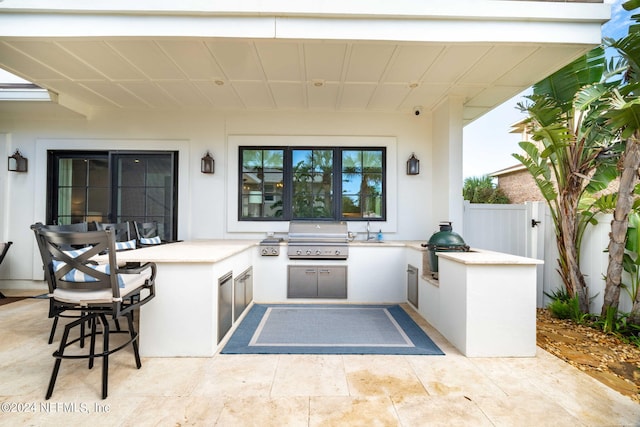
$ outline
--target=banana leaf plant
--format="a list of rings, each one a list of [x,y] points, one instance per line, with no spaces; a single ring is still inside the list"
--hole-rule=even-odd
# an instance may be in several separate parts
[[[515,158],[521,162],[532,176],[550,209],[558,248],[558,271],[568,294],[572,297],[577,297],[583,312],[589,312],[589,296],[585,280],[579,265],[579,245],[581,241],[580,212],[580,202],[586,192],[603,190],[616,175],[615,156],[608,155],[615,149],[615,137],[607,128],[597,102],[586,103],[580,106],[573,104],[576,99],[591,99],[595,94],[584,94],[584,90],[602,81],[605,69],[604,49],[600,47],[593,50],[535,85],[533,95],[527,97],[527,101],[519,104],[521,110],[529,114],[525,122],[533,141],[524,141],[519,144],[525,154],[514,154]]]
[[[638,289],[640,282],[640,213],[634,212],[629,215],[629,223],[627,231],[627,236],[623,261],[623,265],[624,271],[628,273],[629,280],[628,284],[623,282],[621,286],[626,292],[633,303],[638,296]]]

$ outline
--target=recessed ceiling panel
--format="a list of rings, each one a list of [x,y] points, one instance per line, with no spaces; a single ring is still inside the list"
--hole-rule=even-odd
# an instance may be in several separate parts
[[[432,84],[450,84],[455,82],[489,50],[489,47],[485,45],[454,45],[448,47],[437,59],[432,66],[427,72],[422,81]]]
[[[270,86],[272,94],[276,104],[276,108],[291,109],[301,109],[305,107],[304,85],[301,83],[271,83]]]
[[[310,109],[331,110],[336,109],[339,90],[339,85],[335,84],[324,84],[324,86],[318,87],[308,84],[307,87],[307,92],[308,104]]]
[[[184,73],[190,79],[224,79],[224,73],[215,60],[204,42],[200,40],[164,40],[157,42],[159,46]]]
[[[500,87],[493,87],[479,93],[468,101],[466,105],[473,107],[478,107],[493,108],[493,106],[502,104],[505,101],[520,93],[522,91],[517,87],[508,87],[502,86]]]
[[[233,109],[238,109],[243,107],[241,100],[240,100],[230,84],[218,85],[209,81],[202,81],[193,83],[207,98],[214,108]]]
[[[303,74],[301,68],[301,59],[299,53],[300,49],[298,43],[278,43],[256,42],[256,47],[258,51],[258,55],[268,81],[301,81]]]
[[[384,84],[378,86],[371,99],[369,105],[370,108],[376,110],[382,110],[389,109],[394,110],[398,108],[398,107],[406,97],[410,90],[406,84]]]
[[[394,58],[390,67],[384,79],[388,83],[399,83],[418,82],[422,77],[424,73],[436,59],[444,47],[442,46],[425,46],[405,45],[398,48],[396,57]]]
[[[448,87],[436,85],[422,85],[419,87],[411,90],[407,95],[400,107],[401,110],[407,110],[412,108],[415,106],[422,106],[425,110],[429,110],[433,108],[441,101],[448,91]]]
[[[70,52],[84,62],[96,69],[107,78],[113,80],[122,80],[126,81],[141,80],[145,78],[142,73],[128,62],[120,55],[110,47],[108,43],[101,41],[89,41],[83,40],[69,41],[63,40],[57,42],[61,47]]]
[[[61,80],[65,78],[54,70],[10,47],[8,43],[0,43],[0,63],[3,68],[31,82],[36,83],[40,80]]]
[[[363,110],[368,108],[372,96],[376,88],[376,84],[344,84],[342,91],[342,95],[340,99],[339,109],[344,109],[353,110],[358,109]]]
[[[50,68],[72,80],[95,80],[104,79],[104,76],[77,59],[52,41],[45,41],[40,40],[36,41],[15,41],[10,44],[25,54],[33,58],[38,58],[38,61],[46,64]]]
[[[534,84],[551,74],[581,55],[586,52],[584,48],[563,46],[546,46],[539,49],[527,58],[527,61],[517,65],[501,78],[500,85],[526,87]]]
[[[149,82],[122,82],[120,85],[143,100],[152,108],[164,108],[177,107],[176,101],[169,97],[164,91],[160,90],[156,84]]]
[[[306,66],[306,80],[311,81],[315,79],[336,82],[341,80],[347,48],[347,45],[343,43],[304,43],[304,62]]]
[[[259,82],[238,82],[233,85],[245,106],[250,109],[273,109],[275,106],[271,96],[265,85]]]
[[[161,85],[168,95],[176,100],[182,107],[193,108],[210,107],[210,104],[205,96],[193,85],[187,82],[172,81],[170,82],[162,82]]]
[[[376,83],[380,81],[384,72],[387,67],[395,49],[395,45],[379,44],[354,44],[351,49],[349,57],[348,67],[345,82],[367,82]]]
[[[122,56],[141,71],[144,75],[153,80],[171,80],[184,79],[185,75],[181,71],[160,48],[156,42],[148,40],[129,40],[125,41],[110,41],[109,44]]]
[[[516,66],[517,66],[536,51],[536,48],[522,46],[509,45],[505,46],[495,46],[484,55],[477,64],[467,71],[465,75],[458,81],[462,84],[491,84]]]
[[[109,82],[86,82],[82,85],[103,97],[108,99],[115,104],[124,108],[132,108],[149,107],[149,105],[145,103],[120,86]]]
[[[264,81],[264,74],[260,65],[252,42],[246,41],[228,41],[224,41],[216,42],[208,41],[207,45],[209,49],[213,54],[217,62],[221,67],[228,79],[233,80],[243,80]]]

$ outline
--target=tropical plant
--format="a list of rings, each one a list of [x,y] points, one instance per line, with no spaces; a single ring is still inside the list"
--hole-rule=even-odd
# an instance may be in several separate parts
[[[632,212],[629,216],[629,223],[626,238],[625,252],[623,258],[623,270],[628,273],[629,283],[621,283],[621,287],[626,291],[631,301],[635,301],[638,293],[638,289],[640,282],[640,214],[636,212]]]
[[[604,49],[600,47],[593,50],[535,85],[533,95],[526,97],[528,101],[519,104],[520,109],[529,114],[525,122],[533,141],[524,141],[519,144],[526,154],[513,154],[530,173],[549,207],[554,226],[559,256],[558,260],[559,274],[569,295],[578,299],[580,310],[585,313],[589,311],[589,297],[584,277],[579,266],[579,245],[581,238],[579,223],[580,200],[586,192],[594,193],[605,188],[614,176],[613,157],[604,154],[610,152],[614,143],[614,137],[606,128],[598,110],[589,106],[579,109],[574,105],[574,100],[580,98],[584,89],[601,81],[605,67]]]
[[[475,203],[509,204],[510,201],[503,191],[495,185],[492,178],[487,175],[479,177],[469,177],[465,179],[463,187],[463,199]]]
[[[609,248],[609,262],[607,272],[602,316],[606,316],[613,309],[617,310],[620,295],[628,222],[627,217],[634,203],[633,191],[638,179],[637,173],[640,166],[640,39],[640,15],[633,15],[634,24],[629,27],[628,34],[619,40],[606,39],[605,43],[617,51],[619,58],[613,68],[616,73],[608,85],[603,84],[594,87],[590,96],[602,104],[602,117],[606,119],[608,126],[619,133],[621,140],[625,142],[625,149],[620,162],[622,166],[618,196],[611,228]],[[640,300],[636,294],[629,318],[630,323],[640,324]],[[629,0],[622,5],[627,10],[634,10],[640,7],[640,0]]]

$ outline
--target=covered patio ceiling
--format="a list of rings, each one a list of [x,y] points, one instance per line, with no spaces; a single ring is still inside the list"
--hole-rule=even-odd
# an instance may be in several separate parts
[[[596,7],[567,33],[566,24],[549,12],[549,17],[503,17],[434,16],[422,11],[420,16],[357,16],[298,14],[285,18],[246,12],[237,16],[210,14],[192,16],[142,15],[140,11],[130,17],[101,11],[66,14],[55,12],[24,13],[16,10],[3,14],[0,2],[0,67],[49,91],[53,102],[87,118],[101,110],[173,110],[177,109],[410,112],[418,105],[427,113],[451,96],[463,98],[465,123],[472,121],[588,50],[600,40],[599,28],[609,15],[606,6],[594,4],[582,7]],[[18,111],[23,108],[17,101],[0,101],[0,114]],[[547,3],[550,9],[573,6],[565,3]],[[565,33],[547,34],[555,28],[564,28]],[[523,2],[493,2],[483,4]]]

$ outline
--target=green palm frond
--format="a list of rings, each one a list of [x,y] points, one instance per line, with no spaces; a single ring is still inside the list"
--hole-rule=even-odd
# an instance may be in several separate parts
[[[600,46],[593,49],[585,55],[577,59],[535,85],[534,86],[534,94],[545,94],[557,100],[565,112],[573,108],[572,103],[574,96],[580,88],[587,84],[601,81],[605,66],[604,48]]]
[[[549,169],[546,162],[538,163],[534,162],[531,158],[516,154],[512,156],[521,162],[533,177],[536,184],[540,190],[544,198],[549,202],[557,199],[558,194],[553,183],[549,177]]]
[[[611,182],[617,178],[618,172],[617,167],[613,164],[603,164],[598,167],[593,175],[590,179],[585,189],[588,193],[595,193],[603,190],[608,187]]]

